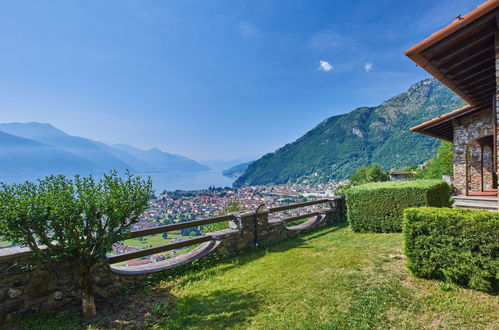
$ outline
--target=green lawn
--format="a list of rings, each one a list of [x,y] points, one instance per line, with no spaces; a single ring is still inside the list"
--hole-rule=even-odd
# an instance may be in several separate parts
[[[12,245],[12,243],[5,241],[4,241],[0,239],[0,248],[8,247]]]
[[[178,234],[168,233],[167,239],[163,239],[162,234],[148,235],[150,236],[144,236],[142,241],[138,238],[130,239],[123,241],[124,245],[135,246],[145,248],[152,246],[157,246],[169,243],[175,238],[179,238],[184,239],[190,238],[190,236],[182,236]]]
[[[356,234],[344,225],[298,237],[268,248],[258,250],[205,269],[190,272],[170,281],[156,282],[146,289],[142,289],[109,305],[101,306],[99,318],[84,325],[92,328],[125,327],[164,329],[211,329],[234,328],[269,329],[351,329],[384,328],[496,328],[499,323],[499,297],[450,285],[445,283],[414,278],[405,269],[401,234]],[[83,326],[79,319],[73,316],[49,313],[31,316],[21,321],[25,327],[47,327],[61,325],[65,328]]]

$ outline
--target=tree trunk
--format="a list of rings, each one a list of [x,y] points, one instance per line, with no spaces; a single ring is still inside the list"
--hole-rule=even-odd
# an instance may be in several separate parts
[[[82,310],[85,318],[90,318],[96,316],[96,310],[94,298],[94,291],[92,285],[90,267],[85,266],[81,264],[78,268],[79,283],[81,291],[82,299]]]

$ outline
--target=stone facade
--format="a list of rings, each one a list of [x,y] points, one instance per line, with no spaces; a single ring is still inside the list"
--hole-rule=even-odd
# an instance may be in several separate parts
[[[0,250],[0,323],[6,319],[37,311],[60,308],[68,304],[78,303],[80,294],[75,271],[70,264],[62,263],[50,264],[38,262],[32,258],[29,252],[18,248]],[[269,220],[269,210],[261,210],[261,212],[252,212],[237,214],[236,219],[231,225],[231,229],[212,233],[217,246],[208,256],[224,257],[232,256],[264,242],[277,241],[296,235],[298,226],[293,230],[287,227],[285,222],[277,220]],[[137,281],[141,281],[147,278],[148,274],[140,274],[128,275],[114,271],[106,264],[96,266],[93,272],[94,286],[97,297],[105,298],[116,292],[122,287]],[[337,199],[331,202],[331,208],[321,216],[323,220],[316,224],[313,220],[309,229],[325,226],[345,220],[344,199]],[[299,229],[308,229],[305,225]]]
[[[484,138],[493,135],[493,120],[492,109],[486,109],[471,115],[453,120],[454,138],[453,144],[454,152],[454,186],[458,192],[458,195],[466,195],[467,191],[481,191],[483,187],[491,186],[492,181],[485,180],[491,180],[490,171],[492,164],[492,157],[488,156],[484,153],[483,162],[482,161],[482,151],[486,145],[483,144]],[[482,181],[482,172],[484,180]],[[468,187],[465,186],[468,182]]]
[[[495,135],[496,147],[495,153],[496,157],[496,166],[499,167],[499,153],[499,146],[497,142],[499,139],[497,129],[499,126],[499,113],[498,109],[499,103],[499,32],[496,31],[495,36],[495,56],[496,60],[495,61],[496,81],[496,85],[495,104],[494,103],[496,118],[494,118],[496,125],[496,132],[492,133]],[[497,172],[497,167],[496,170],[496,181],[499,176]]]

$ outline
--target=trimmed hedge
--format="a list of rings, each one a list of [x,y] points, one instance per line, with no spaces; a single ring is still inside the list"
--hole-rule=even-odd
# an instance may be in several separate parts
[[[403,214],[404,209],[412,207],[426,206],[447,207],[451,207],[451,189],[444,181],[438,180],[413,180],[415,181],[393,182],[384,182],[370,183],[354,187],[346,191],[347,217],[353,231],[358,232],[398,232],[402,231]]]
[[[404,235],[404,247],[408,260],[408,267],[413,274],[419,277],[443,280],[476,289],[494,293],[498,292],[499,266],[498,254],[499,248],[499,214],[486,211],[459,209],[448,209],[424,207],[423,208],[407,209],[404,213],[405,218],[403,227]]]

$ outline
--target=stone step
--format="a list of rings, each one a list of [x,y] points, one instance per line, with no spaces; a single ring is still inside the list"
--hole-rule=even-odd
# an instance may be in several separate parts
[[[472,209],[486,210],[493,211],[499,211],[499,197],[483,196],[453,196],[454,202],[453,206],[458,207]]]
[[[485,203],[484,204],[480,203],[464,202],[456,202],[452,205],[455,207],[465,208],[470,209],[484,210],[495,211],[499,211],[498,206]]]
[[[499,203],[499,199],[498,197],[484,196],[453,196],[454,201],[465,202],[476,202],[493,203],[497,204]]]

